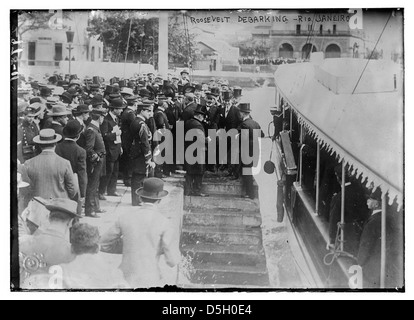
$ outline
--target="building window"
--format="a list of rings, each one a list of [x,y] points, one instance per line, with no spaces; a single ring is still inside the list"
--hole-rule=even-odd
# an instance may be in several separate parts
[[[29,42],[28,47],[28,65],[35,65],[36,55],[36,42]]]
[[[296,34],[301,34],[301,25],[296,25]]]
[[[321,36],[323,33],[323,25],[320,25],[319,32]]]
[[[62,43],[55,43],[55,54],[54,59],[55,61],[59,61],[63,60],[63,50]]]
[[[337,25],[333,25],[333,34],[337,34]]]
[[[93,46],[91,50],[91,60],[92,62],[95,61],[95,47]]]

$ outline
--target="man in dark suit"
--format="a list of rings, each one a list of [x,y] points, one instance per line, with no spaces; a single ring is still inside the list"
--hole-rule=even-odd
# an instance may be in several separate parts
[[[168,106],[167,102],[164,100],[160,100],[158,103],[158,107],[154,113],[154,118],[157,131],[158,130],[162,130],[160,131],[166,130],[170,131],[170,127],[168,119],[166,113],[166,109]],[[163,173],[165,176],[169,176],[172,170],[171,171],[171,166],[165,163],[161,165],[157,165],[155,169],[155,177],[159,178],[163,178]],[[162,152],[165,153],[165,151]],[[165,156],[165,154],[162,155]],[[160,143],[162,142],[161,140]]]
[[[102,171],[105,164],[105,160],[106,150],[100,129],[100,125],[104,122],[104,110],[99,108],[91,111],[91,121],[87,127],[85,134],[87,158],[87,167],[88,179],[85,202],[85,215],[94,218],[99,218],[98,213],[102,213],[105,211],[100,208],[99,201],[99,184]]]
[[[116,192],[116,188],[119,170],[119,159],[122,153],[121,129],[120,128],[119,118],[125,106],[122,99],[116,99],[112,100],[109,108],[110,110],[100,127],[106,149],[106,175],[101,178],[99,189],[99,193],[102,198],[107,190],[108,196],[121,196]]]
[[[85,198],[86,192],[87,181],[86,162],[86,151],[77,144],[79,137],[83,130],[82,126],[80,124],[77,120],[70,120],[63,130],[64,135],[65,137],[64,141],[57,145],[56,150],[56,154],[67,160],[71,163],[72,170],[74,174],[74,181],[78,183],[78,187],[80,198],[78,201],[78,214],[80,214],[82,207],[83,198]]]
[[[82,128],[82,131],[78,140],[77,139],[77,144],[83,148],[85,148],[86,143],[85,140],[85,132],[88,120],[90,116],[90,111],[88,105],[84,104],[79,104],[72,112],[75,118],[80,124]]]
[[[184,102],[184,106],[182,114],[182,118],[185,122],[193,118],[194,117],[194,113],[197,108],[197,104],[195,102],[194,103],[195,97],[193,93],[187,93],[185,96]]]
[[[205,165],[206,161],[205,157],[205,153],[206,149],[204,144],[203,147],[200,151],[198,148],[196,157],[197,161],[193,164],[189,162],[186,154],[185,164],[186,162],[186,175],[185,194],[187,195],[205,197],[209,195],[201,193],[202,187],[203,176],[205,171]],[[206,136],[203,122],[204,122],[206,114],[204,106],[198,106],[194,113],[194,117],[185,122],[185,130],[186,134],[192,129],[197,135],[196,140],[190,141],[185,141],[185,151],[196,141],[202,141],[206,143],[210,142],[208,137],[207,139]]]
[[[255,195],[253,185],[253,176],[251,172],[247,172],[257,165],[259,157],[259,142],[258,138],[263,138],[264,134],[259,124],[251,118],[250,113],[251,113],[250,104],[248,103],[240,103],[239,108],[242,119],[240,126],[241,156],[242,181],[245,193],[244,197],[247,198],[254,199]],[[251,157],[249,156],[253,156],[253,161],[246,161]],[[254,150],[254,145],[256,145],[256,150],[258,151],[255,155]],[[258,136],[253,133],[256,131],[260,131]],[[249,134],[244,136],[243,132],[244,131]],[[245,146],[249,146],[246,150]],[[249,139],[247,141],[243,139]]]
[[[149,170],[155,168],[155,164],[152,160],[152,151],[151,146],[152,134],[146,122],[151,117],[152,104],[142,102],[138,104],[138,111],[139,113],[132,123],[131,126],[131,132],[133,140],[130,150],[131,165],[132,173],[131,186],[132,206],[140,206],[142,202],[136,192],[140,188],[142,187],[144,179],[148,176]]]
[[[120,169],[121,169],[125,186],[130,187],[132,174],[130,160],[130,150],[132,143],[133,139],[131,131],[131,125],[136,117],[136,113],[139,96],[131,96],[126,98],[127,104],[127,108],[123,112],[121,116],[121,129],[122,133],[121,136],[123,153],[120,160]]]
[[[358,264],[363,268],[363,274],[364,288],[380,288],[381,280],[381,265],[382,213],[382,194],[379,187],[377,190],[369,195],[367,202],[371,215],[365,224],[361,238],[357,258]],[[391,289],[403,287],[403,270],[404,266],[403,261],[403,225],[400,214],[393,212],[387,207],[388,210],[386,218],[386,257],[385,280],[385,288]]]

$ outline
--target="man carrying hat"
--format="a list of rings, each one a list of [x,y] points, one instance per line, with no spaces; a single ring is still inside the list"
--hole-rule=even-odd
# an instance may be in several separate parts
[[[181,255],[178,246],[172,244],[173,235],[173,231],[167,219],[160,212],[157,206],[168,194],[168,191],[164,190],[164,183],[161,179],[155,178],[150,178],[145,180],[142,187],[135,191],[137,196],[141,198],[143,203],[142,207],[136,210],[132,210],[120,216],[114,226],[109,229],[107,233],[103,235],[101,242],[102,250],[119,241],[123,242],[122,257],[122,261],[120,268],[123,273],[126,280],[131,288],[147,288],[165,286],[159,266],[160,255],[164,255],[166,263],[171,267],[175,266],[179,263]]]
[[[86,162],[86,151],[77,144],[79,138],[83,131],[81,124],[76,120],[70,120],[67,124],[63,130],[63,134],[65,138],[63,142],[59,143],[56,148],[56,154],[67,160],[71,163],[71,167],[74,175],[74,181],[78,188],[80,198],[85,198],[86,192],[87,181]],[[82,201],[83,200],[79,199],[78,204],[78,214],[82,213],[81,212],[82,206]]]
[[[41,154],[25,162],[23,167],[24,171],[23,175],[31,186],[32,196],[38,196],[45,199],[56,198],[62,198],[77,199],[77,188],[74,183],[73,178],[73,173],[70,162],[57,155],[55,151],[56,144],[63,138],[52,129],[43,129],[33,140],[42,150]]]
[[[25,109],[24,114],[24,120],[18,128],[18,134],[17,138],[18,144],[18,158],[22,164],[27,160],[32,158],[39,154],[40,150],[36,148],[36,145],[33,140],[39,133],[39,129],[34,121],[36,117],[38,117],[41,111],[41,103],[35,103],[30,105]]]
[[[70,237],[70,230],[73,224],[81,217],[76,212],[77,206],[77,202],[64,198],[54,198],[46,202],[46,209],[50,210],[49,219],[49,224],[46,229],[40,228],[31,236],[25,237],[19,244],[19,257],[22,262],[20,272],[21,289],[51,289],[48,281],[53,274],[49,273],[51,267],[66,263],[73,261],[75,257],[71,250]]]
[[[45,128],[50,128],[54,130],[57,134],[62,135],[63,135],[63,129],[64,127],[67,123],[68,119],[68,115],[70,115],[72,111],[68,111],[65,105],[61,104],[57,104],[52,107],[52,112],[48,115],[52,118],[52,122]]]
[[[255,195],[253,185],[253,176],[251,170],[253,166],[257,166],[260,154],[259,143],[259,138],[263,138],[264,134],[259,124],[250,117],[251,110],[249,103],[239,103],[239,109],[242,120],[240,125],[241,139],[241,156],[242,182],[245,194],[244,197],[247,198],[254,199]],[[254,159],[250,162],[246,162],[250,157],[252,154]],[[239,170],[236,165],[234,170]],[[237,171],[233,174],[240,174]],[[243,134],[247,132],[247,136]],[[248,149],[244,147],[248,145]]]
[[[132,206],[138,206],[142,203],[136,193],[136,192],[142,185],[144,179],[148,176],[149,170],[155,168],[155,164],[152,160],[152,150],[151,146],[152,134],[146,122],[151,116],[151,112],[152,104],[142,102],[138,104],[138,114],[131,125],[131,132],[133,139],[130,151],[131,165],[132,175],[131,184]]]
[[[105,117],[104,121],[100,127],[106,149],[106,175],[101,178],[99,189],[100,199],[104,200],[104,196],[107,191],[108,196],[120,196],[116,191],[116,187],[119,170],[119,159],[122,153],[122,143],[121,136],[122,132],[120,128],[119,118],[125,106],[122,99],[113,99],[109,107],[110,111]]]
[[[85,199],[85,216],[93,218],[99,218],[98,213],[102,213],[105,211],[100,208],[99,199],[99,184],[101,175],[104,175],[106,150],[101,132],[100,127],[104,120],[104,110],[100,108],[91,110],[91,121],[87,127],[85,133],[87,160],[87,168],[88,180]]]

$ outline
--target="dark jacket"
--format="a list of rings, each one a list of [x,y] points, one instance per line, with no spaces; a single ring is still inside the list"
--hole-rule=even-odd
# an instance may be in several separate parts
[[[63,130],[64,126],[61,124],[57,122],[53,121],[50,126],[51,129],[54,129],[55,133],[60,134],[63,138]]]
[[[158,110],[154,113],[154,117],[156,128],[157,130],[164,129],[170,130],[170,127],[167,116],[164,111],[160,110]]]
[[[144,119],[139,116],[137,116],[134,120],[131,125],[131,133],[133,137],[133,141],[131,146],[130,153],[132,172],[139,174],[146,174],[147,170],[147,163],[151,160],[152,156],[152,152],[151,145],[152,134],[146,123]]]
[[[210,107],[211,108],[207,111],[207,115],[206,120],[208,124],[208,129],[213,129],[218,130],[219,128],[220,123],[222,115],[221,112],[222,112],[220,107],[216,105],[214,105]]]
[[[92,168],[93,163],[92,158],[95,154],[99,156],[101,161],[105,162],[105,158],[106,151],[103,139],[101,133],[100,128],[96,127],[93,123],[89,123],[86,129],[85,134],[86,145],[85,149],[87,153],[87,161],[88,171],[90,174]],[[105,163],[102,166],[101,176],[106,175],[106,167]]]
[[[182,113],[182,120],[186,122],[194,117],[194,113],[197,107],[197,105],[195,102],[191,102],[193,103],[188,104],[184,109]]]
[[[33,138],[39,134],[39,130],[37,126],[34,122],[30,124],[26,121],[23,121],[21,125],[18,128],[18,147],[17,152],[18,158],[22,164],[27,160],[32,158],[36,156],[40,153],[40,150],[33,141]]]
[[[193,141],[185,141],[185,151],[196,141],[206,141],[205,129],[203,123],[196,119],[193,118],[185,122],[185,134],[190,130],[196,130],[198,139],[194,138]],[[204,157],[204,164],[202,161],[198,161],[194,164],[187,163],[187,159],[185,160],[186,170],[188,174],[196,175],[200,175],[204,174],[205,168],[205,163],[206,161],[205,156],[206,152],[205,145],[203,145],[203,149],[200,148],[200,154],[195,154],[199,160],[199,157]]]
[[[113,162],[117,161],[121,155],[122,143],[116,143],[117,135],[113,132],[113,128],[119,124],[119,120],[115,121],[109,113],[100,127],[102,136],[105,144],[106,150],[106,161]]]
[[[238,108],[235,105],[231,106],[227,115],[226,117],[225,112],[225,107],[222,108],[223,125],[221,126],[223,127],[228,131],[232,129],[238,129],[242,121],[242,118]]]
[[[129,150],[132,144],[133,138],[131,132],[131,125],[134,120],[136,117],[135,113],[132,109],[128,108],[126,109],[125,109],[121,116],[121,127],[122,133],[121,137],[122,141],[122,145],[124,153],[129,153]]]
[[[381,212],[377,212],[368,219],[366,223],[361,237],[359,250],[357,259],[359,264],[363,270],[364,288],[380,288],[381,247],[381,223],[382,217]],[[386,280],[385,284],[386,288],[391,288],[402,287],[403,281],[403,223],[400,221],[401,217],[394,213],[387,213],[386,224]]]
[[[246,153],[242,158],[242,167],[251,167],[257,164],[259,157],[260,152],[259,145],[259,138],[263,138],[264,134],[260,126],[257,122],[250,118],[248,118],[240,123],[240,127],[241,133],[240,137],[241,145],[241,149],[240,149],[242,156],[244,151]],[[254,161],[245,163],[252,156]],[[255,137],[254,130],[258,130],[258,136]],[[243,136],[243,131],[248,132],[248,136]],[[254,154],[254,145],[256,145],[256,154]],[[248,144],[248,150],[246,147]],[[245,139],[248,140],[248,141],[243,140]]]
[[[82,147],[78,146],[76,142],[71,140],[64,140],[63,142],[57,145],[56,150],[56,154],[69,161],[71,165],[73,173],[78,174],[79,188],[80,194],[82,198],[85,197],[86,191],[87,182],[86,161],[86,152]]]
[[[182,115],[182,111],[181,104],[177,101],[169,103],[168,102],[168,107],[165,112],[167,116],[171,129],[174,130],[176,126],[176,122],[180,120],[181,120]]]

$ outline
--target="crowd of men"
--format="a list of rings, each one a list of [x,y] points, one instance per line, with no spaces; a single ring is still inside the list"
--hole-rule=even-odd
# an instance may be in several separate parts
[[[83,215],[90,218],[99,218],[105,211],[99,204],[109,196],[120,196],[116,190],[118,178],[122,178],[125,186],[131,187],[131,204],[149,213],[153,210],[149,206],[165,197],[162,179],[181,169],[186,172],[185,195],[207,197],[202,191],[202,181],[206,170],[217,172],[221,171],[230,179],[236,180],[242,177],[246,198],[255,198],[252,175],[241,175],[243,167],[251,168],[253,163],[235,165],[228,163],[177,163],[175,142],[173,163],[156,164],[154,158],[157,154],[159,142],[154,139],[156,132],[169,130],[176,141],[177,127],[181,121],[186,132],[196,129],[208,145],[211,141],[207,130],[237,130],[246,129],[250,132],[261,127],[250,117],[250,104],[241,102],[243,90],[239,87],[230,88],[228,81],[212,79],[207,83],[190,82],[188,70],[183,70],[179,76],[170,75],[166,78],[152,73],[128,79],[111,78],[107,83],[100,77],[80,79],[75,75],[54,75],[46,77],[44,83],[20,77],[18,91],[18,129],[17,142],[18,170],[23,186],[19,194],[19,238],[29,236],[23,243],[21,253],[23,270],[27,270],[27,263],[37,259],[43,260],[45,251],[50,259],[45,265],[70,263],[73,259],[73,251],[94,255],[97,243],[96,230],[87,225],[78,229],[78,236],[87,243],[79,243],[80,249],[66,242],[64,247],[59,241],[66,237],[69,229],[72,237],[74,225]],[[131,243],[136,236],[151,230],[165,248],[165,254],[173,266],[178,260],[161,235],[168,237],[164,222],[158,217],[157,229],[145,219],[138,224],[142,230],[128,231],[129,224],[118,220],[117,227],[104,236],[108,250],[113,252],[113,245],[107,244],[121,238],[128,243],[128,234],[132,235]],[[144,269],[131,267],[136,258],[124,257],[124,266],[128,265],[123,278],[131,285],[138,286],[143,283]],[[36,201],[47,207],[51,213],[41,219],[31,216],[22,212],[28,205],[33,207]],[[52,229],[46,232],[39,227],[44,221]],[[51,239],[60,234],[60,240],[52,244]],[[231,159],[231,144],[229,144],[227,157]],[[185,141],[186,149],[192,141]],[[253,138],[247,143],[252,148]],[[124,224],[125,230],[120,229],[119,224]],[[126,219],[136,222],[133,216]],[[40,257],[35,255],[44,249]],[[145,269],[155,269],[151,266]]]
[[[240,64],[249,65],[272,65],[291,64],[297,62],[297,60],[292,58],[285,58],[281,57],[277,58],[268,58],[248,57],[244,57],[238,60]]]

